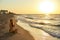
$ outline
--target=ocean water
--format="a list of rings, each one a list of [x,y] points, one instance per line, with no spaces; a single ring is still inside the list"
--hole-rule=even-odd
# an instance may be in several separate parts
[[[26,14],[25,15],[20,15],[20,16],[18,16],[18,18],[17,18],[18,20],[27,21],[27,22],[32,22],[32,23],[35,22],[39,24],[40,23],[48,24],[48,25],[56,25],[56,26],[59,26],[60,25],[60,15],[58,14],[57,15],[55,14],[54,16],[52,13],[51,15],[39,15],[39,14],[36,14],[36,15],[35,14],[30,14],[30,15]],[[25,20],[23,20],[24,18]],[[32,21],[33,21],[33,22]]]
[[[40,14],[20,14],[22,15],[17,15],[16,18],[18,22],[21,21],[23,23],[25,23],[29,25],[30,26],[28,26],[25,28],[31,27],[33,31],[33,28],[35,28],[35,30],[39,29],[37,30],[42,30],[46,33],[48,33],[48,35],[52,36],[52,39],[49,39],[49,38],[45,40],[60,40],[60,14],[49,14],[51,15],[44,14],[46,15]],[[38,31],[38,33],[39,33],[39,32]],[[47,37],[46,36],[46,38],[47,38]],[[38,39],[37,38],[37,40],[38,40]],[[40,39],[39,38],[39,40],[40,40]],[[44,40],[44,39],[43,38],[43,40]]]

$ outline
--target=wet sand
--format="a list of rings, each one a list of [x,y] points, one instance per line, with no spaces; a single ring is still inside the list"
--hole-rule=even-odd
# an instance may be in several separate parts
[[[19,25],[26,30],[29,31],[32,36],[33,36],[35,40],[60,40],[60,39],[59,39],[55,37],[53,37],[47,33],[40,29],[33,28],[28,25],[28,24],[23,22],[19,20],[17,23]]]

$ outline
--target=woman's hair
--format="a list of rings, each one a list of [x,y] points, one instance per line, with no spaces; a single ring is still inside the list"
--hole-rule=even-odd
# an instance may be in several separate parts
[[[10,22],[11,26],[14,26],[13,19],[10,19]]]

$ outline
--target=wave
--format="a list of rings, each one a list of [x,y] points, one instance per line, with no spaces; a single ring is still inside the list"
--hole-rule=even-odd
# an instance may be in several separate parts
[[[31,16],[23,15],[19,15],[21,16],[17,17],[17,20],[19,20],[26,23],[30,25],[30,27],[40,29],[46,32],[52,36],[55,37],[60,38],[60,22],[59,24],[51,22],[50,23],[46,23],[42,22],[42,21],[39,17],[35,17],[34,15],[34,17],[30,15]],[[54,19],[50,19],[48,20],[47,18],[46,20],[51,21],[49,20],[57,21]],[[47,26],[46,27],[46,25],[47,25]]]

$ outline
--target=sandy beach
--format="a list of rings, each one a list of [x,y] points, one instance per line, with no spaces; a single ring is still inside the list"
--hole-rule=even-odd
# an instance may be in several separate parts
[[[0,14],[0,40],[34,40],[34,39],[30,33],[26,30],[16,24],[16,26],[17,30],[18,30],[16,34],[13,33],[9,33],[9,23],[10,17],[11,19],[13,15],[6,14],[2,14],[1,16]]]

